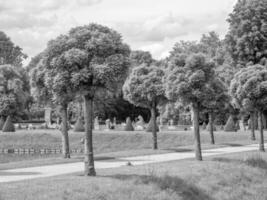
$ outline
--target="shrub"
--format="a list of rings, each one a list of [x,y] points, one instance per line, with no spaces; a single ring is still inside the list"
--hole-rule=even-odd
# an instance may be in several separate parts
[[[224,131],[229,132],[231,132],[236,131],[236,127],[232,116],[230,116],[227,121],[226,125],[224,127]]]
[[[74,132],[84,132],[85,130],[81,117],[80,119],[79,117],[74,126]]]
[[[0,129],[1,131],[3,127],[5,122],[3,118],[1,118],[0,121]]]
[[[152,132],[152,125],[153,127],[152,122],[150,119],[148,126],[146,130],[148,132]],[[156,125],[156,130],[158,133],[159,129],[159,128],[157,124]]]
[[[133,128],[132,123],[130,118],[129,116],[126,120],[126,125],[124,129],[126,131],[134,131],[134,126]]]
[[[5,132],[15,132],[15,127],[12,121],[10,116],[9,115],[3,127],[2,131]]]

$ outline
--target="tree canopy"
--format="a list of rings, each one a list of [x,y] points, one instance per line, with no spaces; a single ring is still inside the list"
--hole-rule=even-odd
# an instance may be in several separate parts
[[[262,115],[262,111],[266,108],[267,102],[267,70],[265,66],[259,65],[254,65],[243,69],[236,73],[233,80],[232,80],[230,88],[230,92],[231,96],[235,99],[236,103],[242,108],[242,107],[248,110],[255,109],[259,112],[260,118]],[[261,143],[260,150],[264,150],[264,144],[262,140]],[[260,126],[261,130],[262,132],[262,126],[261,128]],[[262,133],[261,136],[263,137]],[[262,120],[261,118],[260,121]]]
[[[266,61],[267,53],[266,49],[267,49],[267,0],[239,0],[235,6],[233,11],[230,15],[228,21],[230,25],[229,31],[226,37],[226,41],[228,45],[228,50],[235,62],[244,66],[250,62],[253,64],[259,64]]]
[[[26,54],[23,53],[21,48],[20,47],[15,45],[11,40],[4,32],[0,31],[0,65],[7,64],[15,66],[22,66],[22,61],[26,58],[27,58]]]

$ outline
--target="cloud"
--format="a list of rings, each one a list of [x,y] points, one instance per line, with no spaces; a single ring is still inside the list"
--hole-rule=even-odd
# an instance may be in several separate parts
[[[132,49],[138,49],[149,50],[155,58],[161,58],[167,55],[175,43],[180,40],[199,40],[202,34],[214,30],[223,36],[227,30],[227,26],[226,19],[231,10],[233,5],[237,0],[205,0],[201,1],[189,0],[185,1],[181,0],[168,0],[167,4],[165,0],[104,0],[4,0],[0,0],[0,30],[6,32],[16,44],[22,47],[29,56],[33,56],[37,54],[45,48],[47,42],[60,34],[64,34],[72,27],[85,24],[92,22],[103,24],[115,29],[122,34],[124,40],[130,45]]]
[[[27,13],[17,13],[14,15],[5,14],[1,13],[0,16],[0,28],[3,29],[14,29],[12,28],[19,29],[24,29],[36,27],[49,27],[53,26],[56,22],[57,18],[56,16],[42,17],[37,16]]]
[[[95,4],[99,4],[103,0],[7,0],[0,0],[0,10],[4,11],[4,10],[8,11],[12,10],[15,11],[37,13],[49,11],[58,10],[58,9],[70,6],[90,6]]]
[[[126,35],[128,39],[132,41],[155,42],[162,42],[167,39],[183,38],[188,38],[189,36],[196,35],[199,37],[203,34],[211,31],[215,31],[221,34],[223,34],[227,27],[225,20],[228,12],[220,12],[216,14],[194,16],[182,16],[176,15],[169,13],[148,18],[133,22],[119,22],[114,24],[113,27],[119,31],[124,35]]]

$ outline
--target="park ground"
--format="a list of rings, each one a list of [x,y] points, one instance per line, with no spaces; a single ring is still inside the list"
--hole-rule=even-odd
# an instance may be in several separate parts
[[[245,153],[231,154],[204,158],[204,162],[198,162],[193,159],[189,159],[164,163],[139,166],[126,166],[114,169],[97,170],[97,177],[85,177],[80,173],[54,177],[50,178],[45,178],[19,182],[0,184],[0,200],[19,199],[35,200],[44,199],[72,199],[83,200],[87,199],[106,200],[141,200],[145,199],[166,200],[172,199],[195,200],[243,199],[248,200],[252,199],[261,200],[267,199],[267,157],[266,153],[253,152],[243,152]],[[130,133],[122,132],[100,132],[94,134],[95,148],[96,158],[119,157],[149,154],[155,154],[155,151],[151,150],[151,134],[143,132],[134,132]],[[53,131],[43,131],[30,132],[20,131],[13,134],[0,134],[0,148],[49,148],[60,147],[60,133]],[[185,151],[193,150],[193,134],[190,131],[186,132],[167,132],[159,134],[159,145],[160,149],[156,153],[161,153]],[[27,156],[19,157],[19,155],[7,157],[6,155],[2,155],[1,159],[0,170],[14,168],[60,163],[65,161],[59,157],[45,156]],[[235,146],[258,143],[250,141],[250,132],[237,132],[233,133],[217,132],[215,135],[217,144],[214,146],[210,145],[208,132],[201,132],[203,148],[216,148],[224,146]],[[82,148],[81,139],[84,133],[70,133],[71,148]],[[66,162],[76,162],[82,160],[82,155],[75,155],[72,159]]]

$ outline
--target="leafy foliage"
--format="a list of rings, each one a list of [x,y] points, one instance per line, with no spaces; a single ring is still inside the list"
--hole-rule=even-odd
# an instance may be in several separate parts
[[[4,32],[0,31],[0,65],[6,64],[11,65],[18,67],[21,67],[23,59],[27,58],[26,54],[23,53],[21,48],[19,46],[15,46],[15,45],[10,39]]]
[[[0,115],[3,116],[7,117],[9,115],[20,115],[23,111],[28,100],[30,98],[28,82],[28,77],[24,73],[23,69],[9,65],[0,65],[0,70],[1,78],[0,82],[1,86],[0,91],[1,96],[0,99]]]
[[[253,108],[255,108],[259,110],[264,110],[262,109],[266,108],[267,102],[267,70],[265,66],[258,65],[254,65],[243,69],[236,73],[233,80],[232,79],[230,90],[231,96],[235,99],[235,103],[241,108],[245,108],[247,110],[253,110]]]
[[[150,66],[142,65],[133,69],[132,73],[130,75],[126,81],[123,87],[124,98],[135,105],[138,106],[146,108],[152,108],[154,104],[158,105],[167,99],[165,97],[165,92],[163,82],[164,72],[161,68],[154,65]]]
[[[146,51],[142,51],[138,50],[140,51],[132,51],[130,55],[130,58],[132,62],[133,67],[134,66],[139,66],[143,64],[148,65],[148,66],[152,64],[152,63],[156,61],[153,59],[151,54],[149,54],[151,53]]]
[[[187,105],[191,103],[199,103],[199,104],[205,100],[211,91],[211,89],[207,83],[211,81],[214,76],[215,72],[213,68],[215,63],[207,62],[205,56],[201,54],[195,54],[191,56],[186,60],[186,66],[181,66],[171,63],[168,69],[166,80],[166,92],[169,99],[176,101],[180,101]]]
[[[234,61],[240,64],[245,65],[250,62],[253,64],[259,64],[266,61],[267,51],[266,53],[267,43],[267,0],[239,0],[235,6],[233,11],[230,15],[228,21],[230,24],[230,28],[228,33],[226,37],[226,41],[228,45],[228,49]]]

